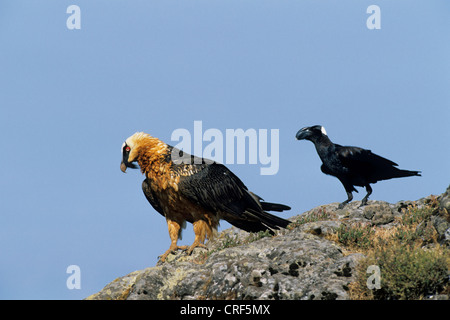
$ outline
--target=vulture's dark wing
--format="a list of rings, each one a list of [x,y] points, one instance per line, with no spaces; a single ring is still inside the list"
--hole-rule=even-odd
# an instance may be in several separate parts
[[[264,211],[258,197],[249,192],[247,188],[240,179],[222,164],[213,163],[199,165],[191,171],[196,173],[181,176],[178,185],[178,190],[182,196],[210,211],[213,215],[219,213],[223,214],[222,218],[234,225],[247,231],[255,232],[271,228],[286,227],[290,222],[286,220],[270,214]],[[274,204],[263,205],[269,207]]]
[[[256,210],[260,209],[258,203],[248,192],[247,188],[240,179],[236,176],[227,168],[220,164],[214,163],[207,165],[198,165],[195,170],[191,170],[193,174],[180,176],[180,181],[178,184],[178,191],[186,198],[198,204],[212,212],[223,211],[234,214],[238,216],[242,214],[246,208],[251,208]],[[187,165],[191,167],[196,165]]]
[[[162,215],[165,216],[165,215],[160,204],[156,195],[151,188],[148,182],[147,183],[147,179],[145,179],[142,183],[142,189],[146,198],[153,208]]]

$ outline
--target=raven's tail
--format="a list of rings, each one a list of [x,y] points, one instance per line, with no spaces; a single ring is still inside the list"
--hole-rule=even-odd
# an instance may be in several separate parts
[[[414,171],[398,169],[393,173],[395,178],[405,177],[414,176],[421,176],[421,171]]]
[[[399,178],[413,176],[421,176],[421,171],[415,171],[405,170],[399,169],[393,166],[389,166],[391,167],[387,167],[381,168],[373,174],[372,178],[368,180],[371,183],[375,183],[376,181],[392,179],[393,178]]]

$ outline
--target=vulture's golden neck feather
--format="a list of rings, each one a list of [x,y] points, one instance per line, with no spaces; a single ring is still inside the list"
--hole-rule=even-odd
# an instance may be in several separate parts
[[[156,174],[160,174],[167,173],[170,168],[170,163],[166,161],[169,152],[170,152],[167,144],[157,138],[153,137],[148,134],[141,132],[139,132],[128,138],[126,142],[131,148],[130,161],[136,160],[140,167],[142,173],[148,176],[153,176]]]

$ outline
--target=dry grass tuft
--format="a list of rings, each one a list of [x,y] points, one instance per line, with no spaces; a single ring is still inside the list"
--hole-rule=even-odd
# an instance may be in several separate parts
[[[427,205],[420,207],[413,205],[404,210],[403,215],[395,220],[391,228],[375,227],[362,223],[344,224],[333,234],[328,236],[329,239],[341,244],[346,252],[362,252],[366,257],[359,265],[357,269],[357,280],[349,285],[349,294],[351,298],[356,300],[367,299],[401,299],[405,300],[418,299],[423,299],[426,295],[450,292],[449,276],[450,262],[450,249],[442,246],[437,241],[437,232],[430,221],[438,206],[437,200],[432,198]],[[368,289],[367,279],[371,274],[367,272],[369,266],[378,266],[380,271],[380,289]]]

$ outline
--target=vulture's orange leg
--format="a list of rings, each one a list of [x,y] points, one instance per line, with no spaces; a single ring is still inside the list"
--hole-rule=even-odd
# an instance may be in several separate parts
[[[168,250],[161,256],[160,257],[160,261],[164,262],[168,255],[173,252],[177,250],[185,250],[189,247],[187,246],[178,246],[177,243],[179,235],[180,229],[181,228],[179,223],[175,221],[167,219],[169,235],[171,240],[171,244]]]
[[[198,220],[193,223],[193,226],[195,237],[193,244],[187,249],[187,254],[190,255],[194,249],[194,248],[198,247],[207,248],[205,244],[204,243],[207,235],[211,232],[211,228],[206,221],[202,220]]]

